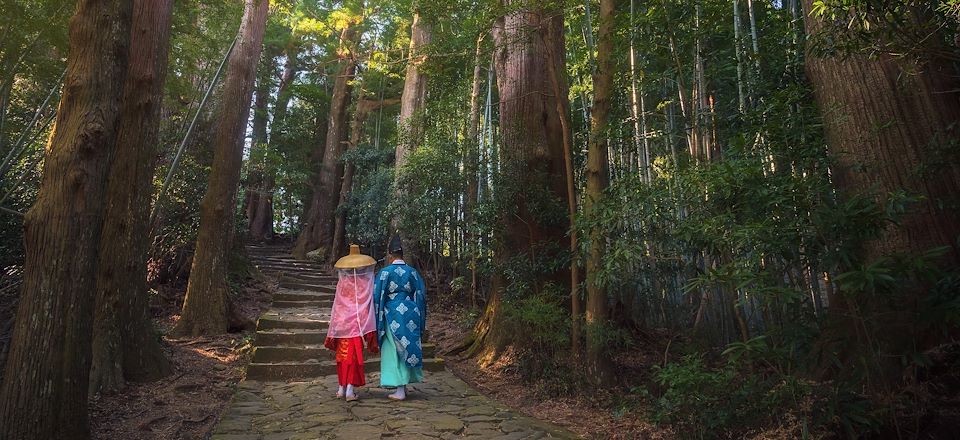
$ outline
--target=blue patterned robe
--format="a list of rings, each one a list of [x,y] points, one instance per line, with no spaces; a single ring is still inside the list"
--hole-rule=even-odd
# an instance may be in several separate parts
[[[421,335],[426,323],[426,303],[425,298],[426,290],[423,278],[414,268],[399,261],[382,269],[377,276],[373,293],[377,308],[377,327],[381,345],[388,331],[393,335],[399,357],[407,367],[422,368],[422,352]],[[387,356],[387,352],[380,355]]]

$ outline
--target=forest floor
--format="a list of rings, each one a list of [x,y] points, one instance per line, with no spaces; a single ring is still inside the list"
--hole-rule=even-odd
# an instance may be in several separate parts
[[[163,338],[166,353],[173,366],[173,374],[156,382],[130,385],[116,393],[96,396],[90,400],[91,429],[94,439],[113,440],[189,440],[206,438],[219,419],[242,377],[249,357],[248,352],[253,331],[209,337],[178,339]],[[153,307],[155,323],[164,334],[174,325],[179,315],[185,288],[160,288],[158,304]],[[254,320],[270,305],[271,287],[258,280],[251,279],[236,300],[236,304],[243,315]]]
[[[642,403],[625,397],[623,392],[642,385],[641,381],[646,375],[641,372],[652,361],[647,354],[637,352],[624,353],[615,360],[619,378],[625,378],[632,382],[621,382],[596,388],[595,392],[572,391],[566,396],[557,397],[555,392],[548,391],[556,388],[554,384],[527,381],[522,377],[508,352],[495,364],[481,369],[475,359],[446,356],[445,361],[448,369],[486,396],[530,417],[556,424],[587,438],[620,439],[670,439],[675,437],[665,428],[656,426],[644,419]],[[432,342],[437,344],[438,354],[459,346],[472,328],[472,322],[462,308],[448,307],[432,308],[428,323]]]

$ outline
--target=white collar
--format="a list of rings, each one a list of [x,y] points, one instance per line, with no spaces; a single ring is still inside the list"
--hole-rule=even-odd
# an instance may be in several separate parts
[[[397,259],[391,264],[394,265],[404,265],[406,264],[404,260],[402,259]]]

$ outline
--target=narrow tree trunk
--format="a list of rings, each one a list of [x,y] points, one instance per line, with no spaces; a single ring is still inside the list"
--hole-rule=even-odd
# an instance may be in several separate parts
[[[423,112],[426,100],[427,82],[427,76],[420,71],[420,66],[426,61],[426,56],[423,52],[424,46],[430,44],[432,36],[432,29],[429,23],[425,22],[420,15],[419,10],[415,10],[411,27],[411,38],[409,50],[409,57],[401,100],[401,107],[399,117],[399,124],[400,136],[397,143],[395,164],[397,196],[398,199],[402,197],[401,173],[408,156],[417,149],[422,142],[424,129]],[[407,231],[401,229],[400,233],[405,247],[405,257],[415,265],[419,262],[419,247],[417,241],[411,238]],[[392,220],[391,229],[397,230],[399,226],[396,217]]]
[[[250,240],[255,241],[262,241],[266,234],[264,222],[263,205],[267,197],[263,190],[266,178],[267,144],[267,131],[269,120],[269,113],[268,106],[272,89],[272,77],[274,66],[273,61],[274,57],[270,50],[262,55],[255,87],[251,136],[251,157],[248,163],[249,171],[247,182],[245,205],[246,218],[248,223],[247,230]]]
[[[229,255],[234,228],[237,188],[239,182],[245,130],[249,114],[257,63],[261,50],[268,9],[269,0],[246,0],[237,48],[230,57],[228,71],[223,87],[221,113],[214,145],[214,161],[207,190],[200,204],[201,217],[195,254],[181,317],[172,331],[176,336],[194,336],[223,333],[236,325],[226,283]]]
[[[422,111],[426,98],[427,77],[421,72],[419,67],[426,59],[423,53],[423,47],[431,43],[431,27],[421,19],[419,12],[415,10],[411,27],[411,38],[409,50],[409,57],[401,100],[401,106],[399,118],[401,133],[400,139],[397,145],[395,166],[398,170],[402,168],[406,161],[407,156],[419,146],[423,132],[423,122],[418,120],[418,113]]]
[[[593,83],[594,95],[591,116],[591,126],[586,169],[586,188],[584,200],[584,213],[588,218],[597,215],[597,207],[608,184],[609,174],[607,167],[609,136],[609,117],[614,75],[613,53],[613,38],[615,29],[615,0],[600,0],[597,60]],[[611,373],[609,357],[605,356],[603,336],[603,327],[608,317],[607,292],[598,282],[597,277],[603,265],[606,238],[600,227],[594,227],[589,230],[589,253],[586,263],[586,289],[587,297],[585,313],[585,320],[587,336],[587,348],[589,369],[598,383],[605,383]]]
[[[334,234],[330,251],[331,260],[342,256],[348,247],[345,241],[346,232],[345,232],[347,212],[344,208],[352,188],[355,168],[352,163],[344,164],[344,172],[339,194]],[[351,134],[346,149],[348,151],[357,147],[361,139],[368,114],[381,107],[399,103],[399,99],[394,98],[385,100],[375,101],[362,99],[358,101],[350,125]]]
[[[125,379],[138,381],[155,380],[170,373],[170,366],[163,352],[149,315],[146,279],[146,260],[148,248],[150,205],[163,91],[169,48],[170,23],[173,0],[135,0],[130,48],[130,62],[125,84],[116,144],[116,153],[107,185],[105,217],[97,270],[97,298],[94,319],[90,389],[91,393],[116,390],[123,386]]]
[[[695,100],[688,98],[684,78],[684,73],[683,65],[680,60],[680,54],[676,47],[675,36],[671,33],[668,38],[669,42],[669,46],[676,68],[677,74],[676,79],[677,89],[677,93],[681,115],[685,122],[684,127],[691,127],[685,130],[684,129],[689,150],[692,157],[698,157],[697,151],[697,147],[699,143],[698,132],[696,125],[696,109]]]
[[[741,16],[739,6],[739,0],[733,0],[734,43],[735,47],[737,80],[738,102],[738,109],[741,114],[746,111],[746,95],[744,83],[744,66],[742,42],[742,37]]]
[[[292,95],[290,87],[299,69],[298,60],[298,51],[296,47],[286,49],[286,60],[277,90],[277,97],[273,113],[273,117],[269,124],[270,132],[269,140],[266,133],[267,123],[265,114],[264,119],[262,139],[265,159],[257,170],[258,174],[253,182],[256,186],[251,185],[255,190],[251,205],[248,216],[250,237],[256,240],[264,240],[273,237],[274,231],[273,225],[274,215],[273,201],[276,178],[276,171],[267,158],[271,149],[277,148],[285,144],[286,122],[287,109]],[[270,55],[269,70],[271,76],[273,71],[272,58]],[[259,89],[257,93],[259,101]]]
[[[356,62],[349,50],[340,59],[340,65],[335,82],[331,99],[328,124],[323,155],[306,222],[293,249],[293,254],[301,259],[306,257],[306,253],[316,249],[329,249],[332,243],[336,205],[338,198],[343,167],[340,161],[347,135],[347,115],[352,89],[351,82],[355,74]],[[358,42],[361,35],[352,26],[342,30],[341,41],[352,48]]]
[[[309,216],[312,210],[313,199],[320,186],[319,172],[325,150],[327,130],[329,124],[328,115],[330,110],[329,106],[321,106],[314,117],[314,135],[312,141],[314,148],[311,150],[308,167],[311,171],[309,178],[307,180],[307,190],[301,200],[302,210],[298,220],[299,228],[302,231],[306,229],[307,225],[310,221]]]
[[[470,261],[469,266],[471,276],[470,283],[470,303],[472,307],[477,308],[477,292],[478,288],[477,267],[478,246],[477,239],[474,233],[477,228],[474,212],[478,201],[479,180],[478,171],[480,142],[479,137],[480,113],[480,103],[479,98],[482,72],[481,59],[484,35],[483,33],[477,40],[470,100],[470,111],[466,129],[466,147],[464,169],[467,179],[467,186],[464,213],[466,250],[469,254]]]
[[[635,1],[631,0],[630,7],[630,23],[631,31],[630,38],[629,55],[631,90],[631,113],[634,132],[634,150],[638,152],[639,159],[638,163],[642,177],[645,182],[650,183],[651,177],[649,142],[646,134],[647,130],[646,111],[642,88],[638,88],[638,84],[636,71],[635,30],[633,21],[635,14]],[[641,135],[642,137],[642,148],[641,145]]]
[[[553,94],[558,99],[554,99],[562,132],[563,157],[568,221],[570,264],[571,344],[571,352],[576,356],[580,356],[582,334],[581,325],[583,312],[580,292],[579,235],[575,225],[577,205],[573,159],[572,130],[569,118],[570,111],[567,97],[568,83],[566,79],[566,67],[564,58],[555,47],[546,40],[553,38],[544,36],[545,49],[548,59],[547,69]],[[584,116],[588,114],[584,103]],[[589,36],[592,42],[592,32]]]
[[[695,9],[695,28],[698,36],[695,42],[695,50],[694,71],[695,77],[693,91],[694,95],[693,114],[694,119],[693,129],[696,133],[697,146],[693,154],[697,161],[704,160],[708,162],[719,157],[714,147],[712,125],[710,121],[712,111],[707,91],[702,38],[699,37],[701,16],[701,8],[698,4]]]
[[[269,165],[265,165],[261,170],[261,174],[259,177],[259,184],[256,188],[255,204],[252,210],[253,212],[249,230],[250,229],[251,238],[260,241],[268,239],[273,236],[273,221],[274,217],[273,200],[273,188],[275,184],[275,176]]]
[[[80,0],[70,24],[70,46],[64,90],[53,135],[50,141],[38,198],[24,218],[25,265],[16,322],[0,395],[0,438],[33,440],[50,439],[85,439],[90,437],[87,414],[87,399],[97,258],[103,222],[104,192],[115,145],[121,93],[127,68],[132,1]]]

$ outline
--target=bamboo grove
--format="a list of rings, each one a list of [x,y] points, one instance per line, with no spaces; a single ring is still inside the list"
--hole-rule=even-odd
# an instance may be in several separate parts
[[[935,371],[955,352],[960,305],[960,209],[958,37],[960,10],[956,2],[849,0],[504,0],[499,2],[386,0],[106,1],[2,0],[0,63],[0,251],[4,369],[0,422],[13,421],[15,404],[42,418],[63,409],[31,400],[30,386],[14,382],[27,366],[69,384],[46,397],[81,403],[89,393],[169,373],[147,315],[155,285],[186,285],[183,313],[172,335],[217,334],[247,327],[231,310],[242,243],[289,239],[294,255],[330,263],[354,242],[380,256],[389,237],[398,230],[442,301],[456,303],[474,319],[472,335],[454,353],[489,367],[509,352],[524,376],[558,393],[598,385],[623,387],[624,405],[641,405],[649,419],[669,426],[682,437],[739,437],[762,427],[785,426],[790,434],[896,432],[909,438],[937,428],[936,383]],[[616,373],[628,352],[657,352],[659,359],[632,382],[656,385],[629,388]],[[107,126],[87,133],[76,108],[106,101]],[[98,8],[118,7],[114,32],[94,35]],[[113,47],[131,60],[82,59],[82,47]],[[60,426],[85,426],[84,404],[59,414]],[[27,344],[62,348],[67,358],[26,354]],[[82,184],[65,181],[77,168],[89,174]],[[39,315],[44,327],[17,331]],[[140,150],[122,147],[147,138]],[[80,428],[61,438],[82,438]]]

